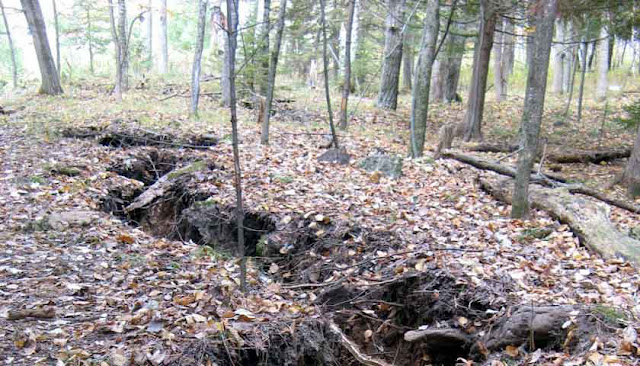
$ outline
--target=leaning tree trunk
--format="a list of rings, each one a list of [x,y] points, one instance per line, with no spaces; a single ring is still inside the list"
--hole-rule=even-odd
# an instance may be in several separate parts
[[[287,0],[281,0],[276,33],[276,40],[269,64],[267,84],[266,97],[263,114],[262,115],[262,128],[261,143],[266,146],[269,142],[269,133],[270,113],[274,92],[276,79],[277,67],[282,40],[285,22]]]
[[[474,54],[473,71],[469,94],[468,106],[464,121],[465,129],[465,133],[464,137],[465,141],[476,140],[482,140],[482,134],[481,130],[483,115],[486,87],[490,57],[496,21],[497,16],[491,0],[481,0],[480,4],[481,20],[480,25],[479,38],[476,43]]]
[[[600,35],[600,39],[598,42],[598,76],[596,90],[596,100],[601,101],[605,101],[608,87],[607,75],[609,68],[609,35],[606,26],[603,25],[601,31]]]
[[[630,195],[635,198],[635,197],[640,196],[640,127],[638,129],[631,156],[630,157],[626,165],[625,169],[621,178],[622,185],[626,187]]]
[[[532,62],[529,66],[523,116],[520,131],[521,137],[520,151],[518,155],[517,171],[512,202],[512,209],[511,216],[515,218],[523,218],[529,215],[529,196],[528,192],[530,176],[536,156],[541,122],[544,109],[544,104],[551,46],[557,6],[557,0],[543,0],[540,7],[535,9],[536,23],[534,38],[532,44]]]
[[[322,51],[324,84],[328,115],[331,133],[332,135],[332,143],[335,149],[339,149],[339,144],[333,120],[333,115],[331,106],[330,93],[329,82],[328,67],[329,63],[328,62],[327,48],[326,16],[325,12],[326,4],[326,0],[320,0],[321,18],[322,26],[321,24],[322,41],[323,47]]]
[[[416,68],[412,96],[412,107],[410,123],[410,143],[409,150],[412,157],[419,157],[423,155],[427,123],[429,100],[429,93],[433,63],[436,56],[436,46],[440,24],[439,19],[439,0],[427,0],[422,39]]]
[[[167,24],[167,0],[161,0],[160,13],[160,47],[159,72],[162,74],[166,74],[168,71],[168,47]]]
[[[3,6],[2,0],[0,0],[0,10],[2,13],[3,20],[6,34],[10,50],[12,66],[12,75],[13,87],[16,88],[17,86],[17,64],[15,54],[15,49],[13,43],[12,37],[5,11],[4,4]]]
[[[199,0],[198,24],[197,31],[197,37],[192,70],[191,104],[190,114],[197,119],[198,116],[198,109],[200,86],[201,60],[203,51],[205,31],[207,6],[207,0]]]
[[[271,0],[264,0],[263,15],[261,30],[259,36],[260,37],[257,41],[258,46],[257,69],[255,74],[257,87],[256,92],[264,96],[268,93],[268,82],[267,77],[269,70],[269,53],[270,45],[269,34],[271,27],[270,20]]]
[[[553,67],[551,92],[555,94],[562,94],[563,91],[564,70],[565,72],[564,64],[566,61],[566,54],[565,49],[568,45],[564,44],[565,38],[564,33],[563,20],[557,20],[555,27],[555,37],[558,44],[555,44],[552,48]]]
[[[53,11],[54,15],[55,38],[56,48],[56,65],[59,76],[60,76],[61,70],[61,65],[60,40],[59,17],[59,13],[58,15],[56,0],[52,0]]]
[[[494,69],[494,84],[497,103],[506,100],[506,82],[503,68],[504,64],[503,59],[504,51],[503,53],[504,45],[504,21],[500,20],[496,26],[498,27],[498,31],[495,36],[495,40],[493,50],[494,59],[493,63]]]
[[[52,95],[62,94],[63,92],[58,74],[48,41],[44,19],[38,0],[21,0],[22,7],[32,36],[41,74],[41,86],[38,93]]]
[[[399,83],[399,79],[402,56],[402,42],[403,34],[402,30],[404,18],[404,8],[407,0],[387,0],[387,4],[388,12],[386,20],[385,43],[383,54],[383,65],[377,102],[378,108],[394,110],[397,108],[397,103]]]
[[[348,126],[348,101],[350,93],[351,83],[351,43],[353,23],[355,10],[356,0],[349,0],[345,31],[345,46],[344,69],[344,76],[342,96],[340,110],[339,129],[346,130]]]

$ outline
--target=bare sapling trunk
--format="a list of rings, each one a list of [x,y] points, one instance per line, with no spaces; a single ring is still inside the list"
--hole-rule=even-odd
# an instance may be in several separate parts
[[[59,75],[52,55],[47,36],[44,18],[38,0],[21,0],[21,4],[32,36],[37,57],[41,76],[41,86],[38,93],[52,95],[62,94],[63,92],[60,82]]]
[[[262,125],[261,144],[266,145],[269,143],[269,134],[270,112],[272,104],[276,79],[277,68],[285,23],[286,10],[287,0],[281,0],[276,33],[276,38],[269,65],[267,83],[266,96],[262,113]]]
[[[609,55],[609,35],[606,26],[603,25],[600,34],[600,39],[598,42],[598,76],[596,90],[596,100],[601,102],[605,100],[607,95],[608,83],[607,76],[609,69]]]
[[[207,0],[199,0],[199,5],[198,20],[196,44],[192,69],[191,96],[191,106],[190,113],[194,118],[198,118],[198,108],[200,88],[201,61],[203,52],[205,31],[206,24]]]
[[[258,41],[258,54],[256,71],[255,75],[257,87],[256,92],[265,97],[267,93],[268,83],[267,77],[270,64],[269,57],[270,42],[269,35],[271,27],[270,18],[271,4],[271,0],[264,0],[263,15],[262,23]]]
[[[5,10],[2,0],[0,0],[0,10],[2,13],[3,21],[6,34],[10,51],[11,60],[12,64],[12,75],[13,87],[16,88],[18,79],[17,74],[17,65],[14,46],[12,37]]]
[[[423,155],[429,105],[429,93],[432,69],[436,54],[436,45],[439,29],[439,0],[427,0],[422,39],[416,68],[412,96],[412,104],[410,124],[410,144],[409,149],[412,157],[419,157]]]
[[[241,170],[239,154],[239,144],[237,120],[235,77],[235,57],[237,45],[238,9],[239,0],[226,0],[228,25],[226,30],[229,47],[229,51],[226,55],[228,59],[229,69],[229,75],[230,105],[229,105],[232,130],[232,137],[234,168],[234,182],[236,193],[236,217],[238,248],[238,254],[241,258],[240,262],[241,276],[240,280],[242,292],[246,291],[247,283],[246,262],[244,236],[244,227],[243,222],[244,216],[242,192],[242,185]]]
[[[469,91],[468,106],[464,121],[465,127],[465,141],[476,140],[482,140],[482,134],[481,130],[483,115],[490,56],[493,43],[494,32],[497,16],[491,0],[480,0],[480,7],[481,18],[479,35],[474,52],[474,56],[472,78]]]
[[[539,7],[535,9],[535,31],[532,43],[532,62],[529,66],[526,89],[524,111],[520,131],[520,151],[518,155],[517,170],[513,195],[511,217],[516,218],[526,218],[529,214],[529,193],[528,193],[530,177],[536,155],[544,106],[548,70],[553,31],[557,8],[557,0],[541,0]]]
[[[555,39],[558,43],[553,45],[552,50],[552,58],[553,62],[552,73],[552,79],[551,92],[555,94],[562,94],[563,90],[564,70],[565,72],[564,63],[566,62],[565,51],[567,45],[563,44],[565,40],[563,22],[562,20],[557,20],[555,27]]]
[[[346,130],[348,126],[348,102],[351,86],[351,46],[352,32],[355,9],[356,0],[349,0],[349,1],[345,31],[345,46],[344,69],[344,77],[340,112],[339,129]],[[405,52],[405,58],[407,55]]]
[[[87,22],[86,37],[88,41],[89,63],[90,72],[93,76],[94,72],[94,53],[93,46],[92,25],[92,21],[91,16],[90,9],[88,6],[86,9],[86,18]]]
[[[631,155],[626,165],[620,181],[622,185],[626,188],[630,196],[634,198],[640,195],[640,128],[639,128],[635,139],[634,144]]]
[[[59,16],[57,8],[56,0],[52,0],[53,11],[54,17],[55,37],[56,49],[56,65],[59,77],[61,73],[61,58],[60,41]]]
[[[333,112],[332,112],[330,95],[328,61],[327,48],[326,16],[325,12],[326,0],[320,0],[322,37],[323,49],[322,55],[323,63],[323,72],[324,80],[325,96],[327,105],[327,109],[331,133],[332,135],[332,143],[335,149],[339,149],[339,144],[333,120]]]
[[[118,101],[122,101],[122,95],[125,88],[124,81],[124,65],[125,49],[124,44],[126,41],[124,32],[122,7],[120,3],[124,3],[124,0],[119,0],[118,9],[119,14],[118,25],[116,25],[114,6],[113,1],[109,0],[109,10],[111,31],[115,49],[116,79],[114,89],[114,93]]]
[[[167,0],[160,0],[160,57],[158,65],[160,74],[166,74],[168,71],[168,46],[167,23]]]
[[[570,87],[570,83],[573,83],[573,76],[572,71],[573,69],[575,48],[572,46],[564,45],[564,58],[563,67],[562,92],[567,94],[572,87]],[[567,20],[562,22],[564,38],[565,41],[571,41],[573,33],[572,27],[570,21]]]
[[[584,91],[585,81],[587,69],[587,63],[588,43],[583,41],[582,48],[581,77],[579,89],[578,101],[577,122],[579,123],[582,117],[583,103]]]
[[[146,46],[147,50],[147,70],[152,70],[153,66],[153,0],[148,0],[148,4],[147,7],[148,13],[146,26],[147,26],[146,32],[147,40],[146,38],[147,43]]]
[[[378,108],[394,110],[397,108],[398,89],[403,47],[402,48],[404,9],[407,0],[387,0],[387,4],[388,12],[386,20],[385,43],[383,54],[383,65],[377,102]]]

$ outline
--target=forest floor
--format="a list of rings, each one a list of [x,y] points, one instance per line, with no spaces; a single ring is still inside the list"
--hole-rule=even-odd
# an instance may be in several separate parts
[[[277,103],[269,147],[261,146],[253,109],[240,108],[241,157],[246,210],[265,232],[249,241],[257,255],[249,260],[249,291],[240,293],[238,259],[190,240],[176,240],[176,231],[140,226],[104,210],[113,192],[142,191],[167,172],[199,160],[208,166],[191,177],[228,225],[234,203],[233,168],[227,111],[217,106],[215,98],[204,95],[199,122],[186,118],[185,86],[175,85],[132,91],[120,106],[97,87],[68,86],[67,97],[19,97],[3,107],[17,112],[0,117],[0,211],[0,354],[4,363],[17,365],[252,364],[358,364],[353,347],[374,359],[371,364],[419,365],[424,364],[490,364],[619,365],[638,364],[639,295],[640,273],[626,261],[603,258],[583,247],[567,226],[536,210],[527,221],[509,219],[510,207],[483,192],[476,183],[477,177],[495,175],[449,159],[405,159],[401,177],[396,180],[360,169],[359,162],[374,150],[406,155],[408,110],[404,101],[398,112],[375,111],[370,100],[351,99],[356,112],[348,132],[339,132],[341,145],[352,155],[349,166],[316,162],[328,140],[323,110],[321,92],[290,93],[291,102]],[[555,124],[563,105],[551,103],[543,127],[550,149],[629,148],[634,136],[611,122],[602,124],[603,110],[589,104],[581,123]],[[482,343],[519,305],[533,309],[547,305],[572,305],[571,319],[557,329],[563,335],[543,344],[508,344],[494,349]],[[64,138],[61,131],[69,127],[116,125],[176,134],[214,134],[220,143],[206,149],[141,146],[123,148],[101,145],[94,139]],[[502,104],[488,103],[485,114],[486,141],[515,142],[523,100],[514,98]],[[623,169],[624,160],[602,164],[562,164],[559,174],[600,189]],[[420,345],[402,340],[402,333],[427,327],[459,329],[461,336]],[[434,146],[440,124],[462,121],[464,107],[444,105],[432,109],[429,144]],[[640,224],[640,216],[612,207],[610,218],[624,233]],[[155,166],[133,179],[119,174],[119,167],[147,159]],[[622,189],[613,187],[606,193],[626,200]],[[582,318],[589,320],[588,336],[580,333]],[[495,159],[508,154],[476,153]],[[461,337],[466,340],[459,346],[450,345]],[[329,318],[339,329],[326,328]]]

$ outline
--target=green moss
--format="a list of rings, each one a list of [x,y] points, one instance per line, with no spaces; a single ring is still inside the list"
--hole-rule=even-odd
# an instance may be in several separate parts
[[[592,312],[604,322],[613,326],[618,326],[622,323],[626,323],[628,319],[626,315],[620,311],[612,307],[604,305],[596,305],[592,308]]]
[[[201,245],[192,252],[192,256],[197,259],[210,258],[214,260],[221,260],[228,259],[229,255],[216,250],[211,246],[205,245]]]
[[[183,168],[174,171],[170,173],[169,172],[168,178],[170,179],[174,179],[184,175],[194,173],[194,172],[206,170],[208,167],[205,161],[197,161]]]

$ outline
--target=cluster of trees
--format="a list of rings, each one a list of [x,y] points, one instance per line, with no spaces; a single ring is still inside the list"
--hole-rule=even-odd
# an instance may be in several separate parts
[[[338,147],[331,110],[330,81],[342,90],[337,127],[345,129],[349,126],[348,100],[351,93],[370,94],[377,88],[376,106],[383,109],[397,109],[399,92],[411,92],[409,155],[417,158],[424,154],[429,106],[433,102],[453,102],[465,100],[467,108],[464,120],[455,130],[466,140],[482,140],[483,112],[489,81],[491,59],[493,64],[493,86],[498,102],[508,98],[509,79],[516,64],[516,44],[525,45],[527,75],[518,162],[518,176],[513,202],[513,217],[522,217],[528,214],[527,188],[537,149],[550,65],[552,59],[551,92],[568,95],[565,115],[569,112],[577,80],[578,120],[582,113],[586,73],[596,63],[598,72],[596,98],[603,101],[607,95],[607,74],[610,69],[624,64],[625,52],[632,57],[631,68],[633,73],[640,71],[640,53],[636,52],[640,21],[634,2],[609,0],[324,0],[318,2],[301,0],[245,0],[241,1],[198,0],[193,7],[197,12],[197,30],[193,39],[192,90],[191,115],[197,116],[203,57],[220,76],[221,100],[225,106],[232,106],[236,79],[261,107],[262,143],[269,144],[269,119],[278,69],[303,80],[311,87],[324,84],[334,147]],[[143,49],[147,72],[153,65],[152,14],[159,14],[161,51],[156,57],[158,72],[168,71],[167,0],[149,0],[136,8],[142,10],[129,21],[127,15],[128,0],[109,0],[106,10],[93,2],[78,1],[78,28],[69,37],[88,48],[91,60],[96,48],[104,49],[108,41],[114,45],[115,67],[115,95],[119,98],[127,90],[132,37],[138,21],[146,25]],[[49,45],[39,0],[20,0],[33,37],[42,77],[41,93],[62,94],[60,82],[60,47],[57,41],[56,63]],[[470,81],[466,95],[460,99],[458,85],[464,56],[471,43],[474,47]],[[624,179],[629,184],[640,182],[640,148],[639,142]],[[110,39],[104,39],[105,10],[108,16]],[[238,58],[234,47],[239,33],[241,45]],[[11,36],[4,16],[7,38],[11,45]],[[323,73],[323,81],[319,82],[318,69]],[[614,60],[614,47],[618,49],[618,59]]]

